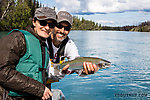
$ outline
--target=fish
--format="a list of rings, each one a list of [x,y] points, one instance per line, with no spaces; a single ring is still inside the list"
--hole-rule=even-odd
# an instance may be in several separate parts
[[[111,66],[111,62],[101,58],[93,57],[77,57],[76,59],[62,63],[63,64],[56,64],[52,65],[54,66],[54,68],[60,69],[64,68],[67,64],[71,65],[69,67],[70,70],[74,71],[75,70],[79,70],[83,69],[83,62],[91,62],[92,64],[96,64],[99,69],[105,69]]]

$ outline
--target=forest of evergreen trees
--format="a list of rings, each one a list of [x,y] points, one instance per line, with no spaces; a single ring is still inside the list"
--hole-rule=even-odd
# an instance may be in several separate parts
[[[137,26],[131,29],[130,31],[145,32],[150,32],[150,21],[147,21],[143,22]]]
[[[124,26],[118,27],[120,26],[116,27],[106,26],[102,26],[101,30],[102,29],[103,30],[108,30],[121,31],[129,31],[135,27],[137,27],[133,25],[131,26]]]
[[[29,25],[31,25],[31,21],[34,15],[35,9],[39,7],[45,7],[41,5],[43,4],[40,4],[38,0],[4,0],[0,2],[0,31],[8,31],[12,29],[18,28],[19,29],[23,29]],[[73,25],[72,29],[75,30],[100,30],[101,28],[101,26],[96,23],[92,21],[86,20],[83,18],[81,20],[77,17],[74,16],[73,18],[74,22],[73,20]]]
[[[150,21],[146,21],[144,22],[143,22],[136,26],[135,25],[127,26],[117,27],[103,26],[100,28],[103,30],[109,30],[122,31],[130,31],[143,32],[150,32]]]
[[[82,19],[77,18],[79,17],[74,16],[73,19],[73,23],[72,30],[101,30],[101,25],[97,23],[96,23],[93,21],[85,20],[82,16]]]
[[[34,15],[35,9],[41,7],[45,7],[37,0],[2,0],[0,3],[0,31],[10,31],[12,29],[16,29],[14,28],[20,29],[24,29],[29,25],[31,25],[32,19]],[[113,27],[107,26],[101,26],[101,24],[95,23],[96,22],[90,20],[86,20],[82,17],[81,19],[76,16],[73,16],[73,23],[72,30],[107,30],[124,31],[137,31],[144,32],[142,31],[150,32],[150,22],[148,21],[144,22],[137,26],[132,25],[132,26]]]
[[[0,30],[2,31],[6,31],[17,28],[19,29],[23,29],[29,25],[31,25],[31,20],[29,19],[33,18],[35,9],[42,6],[37,0],[2,0],[0,3]]]

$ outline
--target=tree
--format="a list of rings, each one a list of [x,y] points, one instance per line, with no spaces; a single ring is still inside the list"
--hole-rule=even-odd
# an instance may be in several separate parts
[[[1,16],[0,20],[4,20],[2,19],[6,16],[10,9],[10,6],[14,3],[13,0],[3,0],[0,4],[0,12],[1,10],[0,14]]]
[[[92,21],[86,20],[82,17],[81,20],[76,16],[73,16],[73,21],[72,30],[101,30],[101,25],[97,25],[99,24]]]
[[[34,17],[34,13],[36,8],[41,6],[42,4],[39,5],[39,2],[36,0],[2,0],[4,1],[0,2],[0,19],[1,17],[0,26],[0,30],[7,31],[15,28],[22,29],[23,29],[29,25],[31,25],[31,21],[30,19]]]
[[[1,30],[10,30],[16,28],[20,29],[24,29],[26,27],[30,24],[32,23],[29,21],[29,19],[31,15],[31,10],[28,5],[27,2],[22,3],[22,1],[20,0],[18,0],[12,8],[11,6],[11,9],[4,19],[1,21]]]

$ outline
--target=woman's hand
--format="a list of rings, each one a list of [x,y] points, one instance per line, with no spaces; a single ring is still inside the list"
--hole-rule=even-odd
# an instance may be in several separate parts
[[[50,91],[51,90],[46,87],[45,88],[45,89],[45,90],[43,94],[42,100],[47,100],[47,99],[51,97],[49,96],[53,96],[52,92]]]

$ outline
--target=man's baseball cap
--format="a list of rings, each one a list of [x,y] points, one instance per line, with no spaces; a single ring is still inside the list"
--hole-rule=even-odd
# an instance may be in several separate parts
[[[73,19],[71,14],[70,14],[66,11],[60,11],[59,13],[58,11],[57,18],[57,23],[64,21],[67,21],[72,27]]]
[[[46,7],[40,7],[42,8],[37,8],[35,12],[34,17],[35,17],[39,20],[53,19],[56,20],[56,13],[54,9]]]

